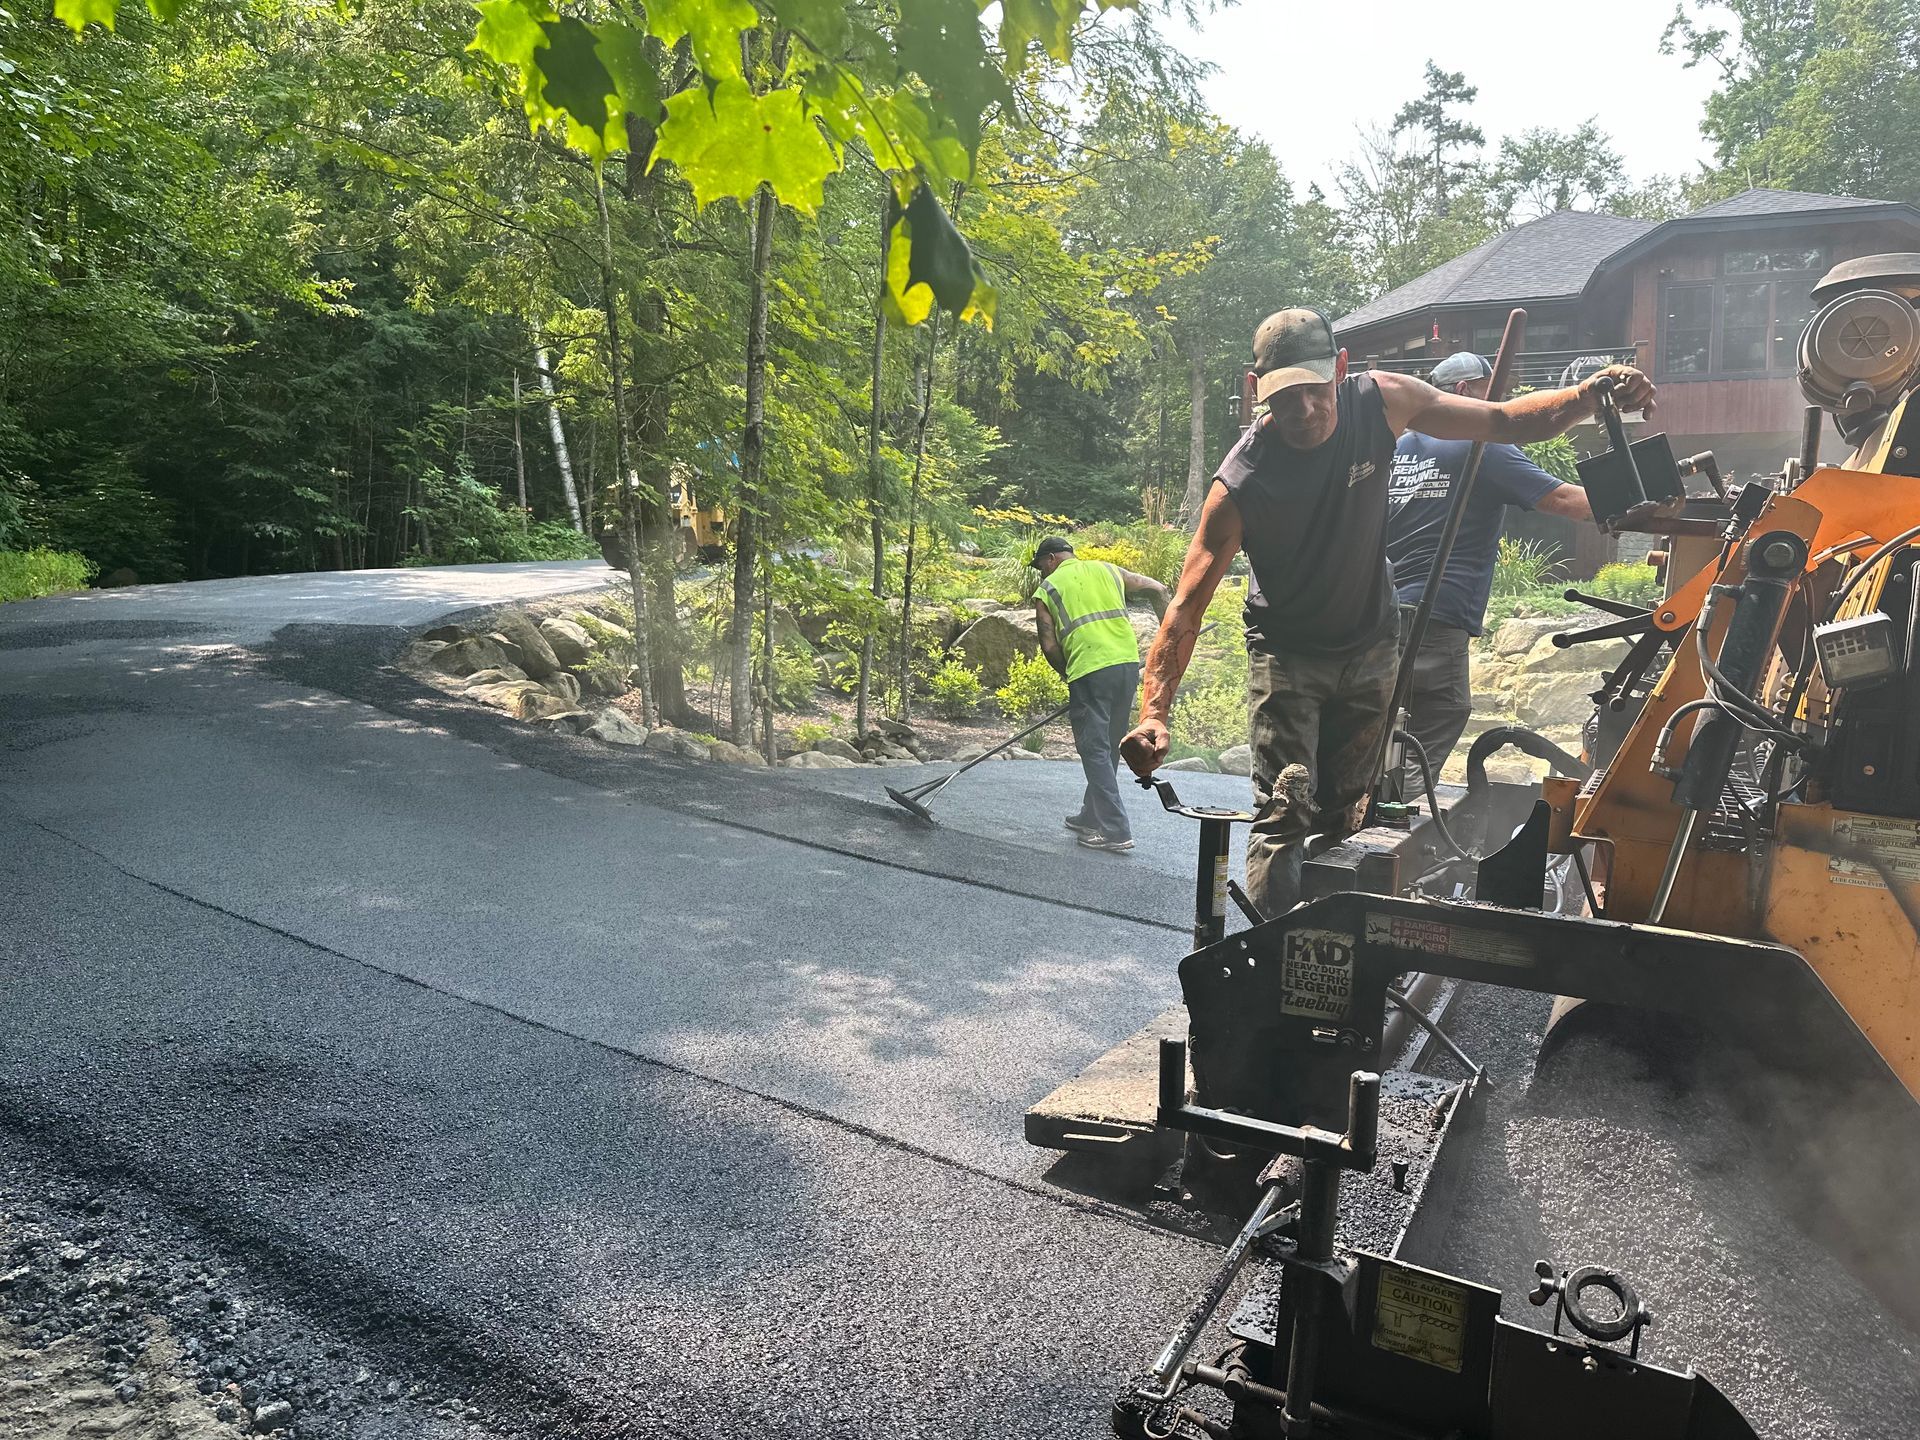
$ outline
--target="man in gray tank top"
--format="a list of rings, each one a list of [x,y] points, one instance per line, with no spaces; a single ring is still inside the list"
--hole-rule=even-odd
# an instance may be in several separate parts
[[[1223,460],[1207,497],[1170,607],[1146,659],[1141,723],[1123,741],[1122,754],[1140,777],[1150,776],[1170,750],[1169,715],[1208,605],[1237,552],[1246,551],[1251,571],[1245,615],[1249,656],[1249,721],[1257,815],[1247,848],[1248,891],[1265,914],[1278,915],[1298,901],[1303,843],[1311,829],[1348,833],[1372,789],[1398,663],[1398,615],[1385,548],[1388,488],[1397,437],[1409,428],[1437,438],[1517,444],[1552,438],[1594,412],[1599,375],[1616,380],[1621,409],[1652,409],[1654,386],[1637,368],[1615,365],[1567,389],[1536,392],[1498,404],[1437,390],[1415,377],[1386,372],[1347,374],[1347,355],[1318,311],[1296,308],[1269,315],[1253,337],[1256,398],[1267,411]]]

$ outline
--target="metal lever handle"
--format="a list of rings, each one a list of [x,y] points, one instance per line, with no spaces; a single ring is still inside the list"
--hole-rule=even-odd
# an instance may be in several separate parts
[[[1612,376],[1602,375],[1596,379],[1595,386],[1600,417],[1607,431],[1612,449],[1622,455],[1633,480],[1635,493],[1643,500],[1648,497],[1627,439],[1618,405],[1614,397],[1615,381]]]
[[[1377,1148],[1380,1077],[1376,1072],[1356,1071],[1350,1076],[1346,1133],[1338,1135],[1313,1127],[1297,1127],[1186,1103],[1186,1042],[1176,1038],[1162,1038],[1159,1051],[1158,1124],[1239,1143],[1257,1149],[1331,1163],[1339,1168],[1367,1171],[1373,1168]]]

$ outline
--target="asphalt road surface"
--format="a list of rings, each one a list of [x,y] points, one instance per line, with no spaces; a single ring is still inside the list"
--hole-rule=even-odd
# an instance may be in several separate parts
[[[767,772],[690,765],[530,730],[423,689],[389,665],[408,633],[453,612],[597,586],[608,572],[594,563],[269,578],[108,592],[0,607],[0,1273],[0,1344],[99,1343],[104,1383],[135,1407],[183,1376],[219,1427],[285,1400],[293,1435],[1100,1436],[1109,1399],[1169,1333],[1213,1265],[1209,1245],[1144,1223],[1128,1198],[1061,1188],[1019,1134],[1025,1107],[1179,998],[1175,969],[1190,916],[1192,827],[1131,794],[1139,849],[1124,857],[1077,850],[1058,822],[1078,798],[1075,766],[989,762],[947,789],[929,828],[879,796],[917,771]],[[1847,1308],[1843,1395],[1789,1326],[1687,1327],[1745,1404],[1779,1390],[1778,1365],[1802,1365],[1773,1434],[1899,1434],[1919,1409],[1910,1339],[1848,1284],[1823,1278],[1821,1297]],[[1469,1190],[1498,1233],[1465,1218],[1448,1260],[1518,1288],[1537,1244],[1646,1243],[1541,1214],[1584,1214],[1560,1129],[1523,1108],[1501,1111]],[[1483,1010],[1489,1046],[1517,1049],[1538,1016]],[[1190,775],[1190,799],[1239,804],[1246,781]],[[1710,1257],[1728,1271],[1749,1260],[1735,1236]],[[1634,1179],[1661,1185],[1660,1155],[1639,1156]]]

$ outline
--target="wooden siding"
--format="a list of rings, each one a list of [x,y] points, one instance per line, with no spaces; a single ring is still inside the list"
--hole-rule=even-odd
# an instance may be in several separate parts
[[[1804,404],[1797,381],[1786,376],[1744,380],[1712,380],[1697,382],[1667,380],[1658,382],[1657,427],[1677,437],[1741,434],[1797,434]]]

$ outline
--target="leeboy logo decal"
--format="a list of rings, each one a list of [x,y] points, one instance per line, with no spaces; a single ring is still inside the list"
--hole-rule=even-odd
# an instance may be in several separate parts
[[[1349,472],[1348,484],[1349,488],[1371,477],[1376,472],[1376,465],[1370,459],[1356,463],[1351,466]]]

